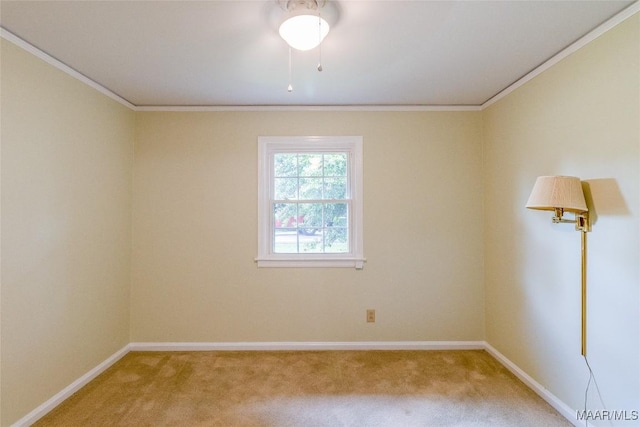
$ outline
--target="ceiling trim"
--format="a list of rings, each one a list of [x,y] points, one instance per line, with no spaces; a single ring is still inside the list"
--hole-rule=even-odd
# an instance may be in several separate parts
[[[12,43],[89,86],[101,93],[134,111],[147,112],[211,112],[234,111],[481,111],[497,102],[553,66],[577,51],[627,19],[640,12],[640,0],[638,0],[579,39],[480,105],[342,105],[268,105],[228,106],[224,105],[198,106],[138,106],[134,104],[86,76],[0,26],[0,37]]]
[[[285,112],[296,111],[401,111],[479,111],[483,108],[479,105],[372,105],[245,105],[241,106],[137,106],[134,111],[149,112],[210,112],[233,111],[281,111]]]
[[[549,59],[491,98],[481,105],[481,109],[485,109],[511,93],[569,56],[596,39],[605,33],[640,11],[640,0],[638,0],[573,43]]]
[[[4,28],[0,27],[0,37],[12,43],[65,73],[134,111],[147,112],[215,112],[238,111],[367,111],[480,111],[482,107],[478,105],[392,105],[281,105],[258,105],[236,106],[227,105],[195,106],[137,106],[86,76],[12,33]]]
[[[14,44],[39,58],[58,69],[86,84],[106,96],[135,111],[136,106],[120,96],[91,79],[48,54],[0,26],[0,37]]]

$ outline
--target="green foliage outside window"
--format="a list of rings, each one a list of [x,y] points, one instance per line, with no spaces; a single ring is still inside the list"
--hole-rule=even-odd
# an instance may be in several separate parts
[[[347,190],[348,178],[347,172],[348,160],[347,153],[278,153],[273,156],[274,177],[273,202],[274,238],[274,252],[279,253],[329,252],[344,253],[349,251],[348,243],[349,207]]]

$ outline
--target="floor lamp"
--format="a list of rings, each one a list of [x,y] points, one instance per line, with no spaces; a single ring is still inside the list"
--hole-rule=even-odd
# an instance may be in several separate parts
[[[586,296],[587,292],[586,285],[586,234],[590,229],[588,211],[580,179],[576,177],[566,176],[542,176],[537,178],[530,196],[525,207],[532,209],[553,211],[554,215],[552,219],[552,223],[574,223],[577,231],[581,232],[581,312],[582,316],[581,323],[581,354],[586,357]],[[563,218],[564,212],[571,212],[575,215],[573,220]]]

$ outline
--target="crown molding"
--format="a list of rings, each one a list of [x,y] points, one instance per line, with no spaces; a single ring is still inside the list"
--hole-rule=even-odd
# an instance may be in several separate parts
[[[136,106],[120,96],[60,61],[0,26],[0,37],[14,44],[74,78],[84,83],[106,96],[135,111]]]
[[[225,105],[181,106],[139,106],[132,103],[105,87],[12,33],[0,26],[0,37],[5,39],[49,64],[91,87],[104,95],[137,112],[254,112],[273,111],[277,112],[306,111],[357,111],[390,112],[394,111],[403,112],[438,111],[480,111],[482,106],[476,105],[356,105],[246,105],[241,106]]]
[[[536,77],[577,51],[627,19],[640,12],[640,0],[637,1],[597,27],[558,53],[494,96],[481,105],[481,109],[483,110],[502,99]]]
[[[255,105],[235,106],[229,105],[227,106],[136,106],[134,111],[149,112],[228,112],[238,111],[247,112],[256,111],[260,112],[269,111],[281,112],[302,111],[312,111],[316,112],[327,111],[353,111],[392,112],[396,111],[407,112],[434,111],[479,111],[483,108],[478,105],[379,105]]]
[[[260,112],[269,111],[280,112],[303,111],[342,111],[371,112],[435,112],[458,111],[482,111],[500,100],[602,35],[627,19],[640,12],[640,0],[638,0],[579,39],[480,105],[251,105],[235,106],[231,105],[175,106],[137,106],[105,87],[27,42],[4,28],[0,27],[0,37],[5,39],[91,87],[108,97],[136,112]]]

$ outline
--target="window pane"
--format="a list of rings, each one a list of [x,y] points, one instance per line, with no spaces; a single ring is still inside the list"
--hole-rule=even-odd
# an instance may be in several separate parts
[[[322,154],[299,154],[298,157],[299,172],[299,176],[304,177],[319,177],[323,175],[323,158]]]
[[[293,228],[297,227],[297,205],[292,203],[284,203],[280,204],[275,204],[273,210],[274,208],[274,224],[275,228]]]
[[[310,235],[312,236],[300,235],[299,240],[300,253],[323,253],[323,238],[322,234]]]
[[[346,177],[340,177],[338,178],[325,178],[324,183],[324,195],[323,199],[346,199],[346,190],[347,186]]]
[[[324,236],[325,240],[325,252],[330,253],[344,253],[349,252],[348,239],[348,229],[344,228],[330,228],[325,230]]]
[[[325,223],[327,227],[348,227],[348,203],[329,203],[324,205],[324,211]]]
[[[298,197],[298,182],[297,178],[274,178],[274,200],[296,200]]]
[[[274,177],[293,177],[297,175],[297,154],[274,154]]]
[[[278,203],[273,205],[274,219],[273,240],[275,253],[349,253],[348,234],[348,203]]]
[[[300,196],[299,196],[301,200],[315,200],[322,198],[323,178],[300,178]]]
[[[323,223],[323,210],[322,212],[323,206],[319,203],[301,203],[298,207],[299,223],[298,227],[307,229],[310,228],[321,228]]]
[[[342,177],[347,175],[347,153],[338,153],[336,154],[324,154],[324,175],[334,177]]]
[[[298,253],[297,229],[290,229],[278,228],[274,230],[274,247],[273,249],[275,253]]]

